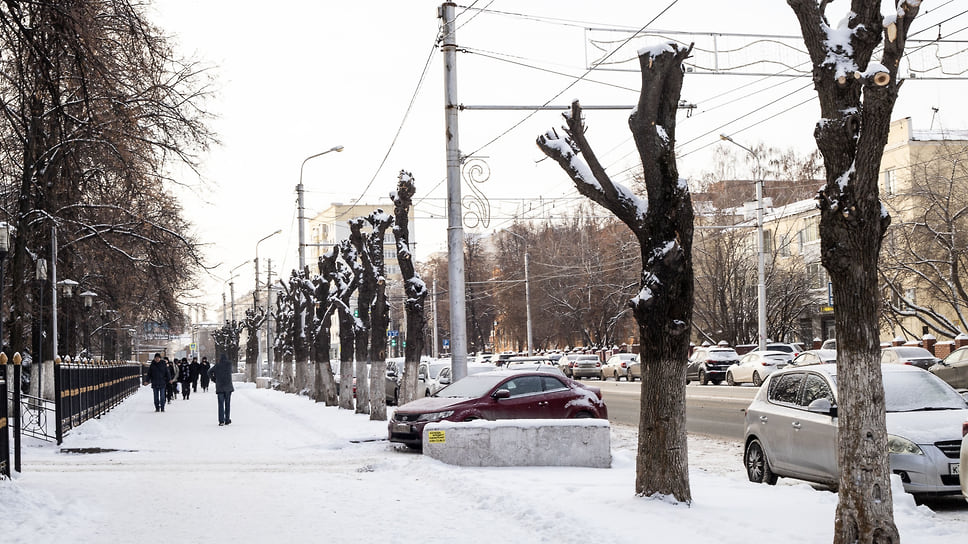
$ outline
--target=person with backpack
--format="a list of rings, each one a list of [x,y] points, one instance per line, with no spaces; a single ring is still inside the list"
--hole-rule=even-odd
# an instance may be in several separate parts
[[[233,368],[224,352],[220,357],[218,363],[211,369],[210,374],[211,379],[215,382],[215,387],[218,400],[218,412],[219,426],[229,425],[232,421],[230,416],[231,396],[234,389],[232,378]]]

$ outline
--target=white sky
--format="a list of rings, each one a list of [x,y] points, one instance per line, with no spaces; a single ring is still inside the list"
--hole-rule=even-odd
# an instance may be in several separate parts
[[[196,225],[210,264],[224,263],[213,273],[227,279],[229,270],[249,260],[237,273],[236,293],[251,289],[256,241],[280,228],[284,232],[260,244],[260,259],[272,258],[276,272],[286,275],[296,264],[295,188],[303,158],[340,144],[346,150],[308,161],[304,175],[307,217],[335,202],[361,201],[390,207],[386,194],[395,187],[399,169],[411,170],[417,182],[416,232],[418,258],[446,247],[442,58],[437,49],[403,130],[382,171],[363,193],[390,147],[438,34],[437,1],[318,2],[279,0],[270,5],[248,1],[155,0],[152,20],[175,37],[181,52],[213,65],[219,91],[208,107],[220,117],[213,125],[223,142],[202,159],[206,186],[187,173],[177,176],[192,189],[179,192],[190,220]],[[584,81],[564,90],[586,71],[585,25],[639,30],[671,2],[548,0],[521,2],[481,0],[458,5],[588,23],[562,24],[490,13],[458,15],[457,44],[487,54],[510,55],[515,62],[569,74],[564,77],[465,52],[458,57],[459,103],[540,105],[563,93],[551,103],[562,105],[577,97],[584,104],[635,104],[640,75],[636,72],[594,72],[587,78],[626,88]],[[689,75],[685,79],[682,98],[698,106],[691,118],[680,116],[677,135],[680,175],[692,178],[711,168],[709,157],[722,131],[748,146],[762,142],[806,153],[813,149],[812,131],[818,112],[809,78]],[[544,159],[534,142],[539,133],[562,124],[559,112],[540,111],[480,152],[490,166],[490,179],[481,186],[493,208],[487,232],[508,226],[514,216],[545,217],[575,203],[577,194],[557,165]],[[705,0],[679,0],[648,28],[679,31],[798,35],[797,21],[785,1],[750,0],[738,12],[734,3]],[[912,116],[916,129],[930,126],[933,106],[940,109],[934,128],[968,129],[968,81],[907,81],[895,110],[895,118]],[[627,126],[628,112],[587,111],[588,138],[616,181],[625,181],[624,170],[634,166],[634,148]],[[467,112],[460,116],[461,152],[473,153],[526,117],[530,112]],[[968,19],[956,0],[925,1],[914,28],[920,38],[935,38],[939,21],[943,36],[967,27]],[[222,281],[209,280],[203,296],[213,310],[221,308]],[[624,40],[628,34],[598,33],[612,40]],[[774,46],[770,58],[781,59],[786,50]],[[830,12],[847,8],[843,0],[829,6]],[[774,73],[782,67],[765,65],[757,71]],[[721,52],[734,42],[720,38]],[[964,30],[951,38],[968,39]]]

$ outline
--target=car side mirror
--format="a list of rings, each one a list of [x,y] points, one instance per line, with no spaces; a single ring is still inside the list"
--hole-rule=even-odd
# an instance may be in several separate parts
[[[421,373],[418,374],[418,380],[422,380],[425,381],[427,377],[426,378],[426,374],[421,372]]]
[[[510,398],[511,395],[509,390],[505,389],[501,389],[496,391],[492,394],[492,398],[496,400]]]
[[[837,417],[837,406],[832,404],[830,400],[826,398],[817,398],[808,405],[807,410],[812,413],[817,413],[831,416],[832,417]]]

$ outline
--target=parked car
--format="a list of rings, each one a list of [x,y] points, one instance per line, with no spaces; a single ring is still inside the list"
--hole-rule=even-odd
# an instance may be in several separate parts
[[[396,405],[399,397],[399,387],[397,375],[394,365],[388,361],[387,366],[385,382],[385,399],[387,405]],[[334,374],[334,379],[337,389],[337,396],[339,394],[341,378],[340,361],[334,361],[330,363]],[[354,363],[349,363],[354,365],[352,388],[353,399],[357,399],[357,380]],[[369,364],[367,364],[367,371],[369,374]]]
[[[418,386],[417,388],[418,396],[429,396],[438,389],[437,382],[438,377],[441,370],[450,366],[450,359],[439,359],[431,362],[421,362],[418,366]]]
[[[725,379],[727,367],[739,361],[739,356],[733,348],[714,346],[702,346],[695,349],[688,362],[686,377],[686,383],[689,384],[692,380],[696,380],[705,385],[710,382],[717,385]]]
[[[638,358],[637,354],[627,353],[619,353],[611,356],[602,367],[602,373],[606,378],[611,377],[618,381],[623,377],[628,381],[632,381],[629,371],[630,364],[637,362]]]
[[[790,477],[835,486],[839,479],[836,365],[815,365],[807,367],[789,367],[770,375],[746,411],[744,461],[749,481],[774,484],[779,476]],[[882,365],[891,471],[900,476],[906,491],[915,495],[960,493],[958,451],[963,438],[959,434],[962,424],[968,417],[968,401],[943,381],[926,371],[906,365]]]
[[[602,364],[598,355],[592,354],[585,354],[573,353],[561,357],[558,362],[558,366],[564,373],[568,377],[575,379],[580,379],[584,377],[597,377],[604,380],[604,375],[602,372]]]
[[[448,365],[439,372],[437,379],[432,385],[430,395],[424,396],[431,396],[453,382],[452,367]],[[492,371],[496,369],[495,364],[485,363],[467,363],[467,376],[475,374]]]
[[[961,491],[967,502],[968,500],[968,478],[964,474],[964,470],[968,465],[968,420],[962,423],[962,432],[963,436],[960,449],[959,477],[961,486]]]
[[[544,372],[563,377],[565,377],[564,373],[556,366],[538,362],[518,362],[520,363],[510,364],[503,369],[513,372]]]
[[[773,342],[767,342],[765,346],[765,350],[770,351],[779,351],[788,353],[791,360],[806,349],[803,344],[795,343]]]
[[[817,350],[808,350],[803,352],[798,355],[790,362],[788,366],[806,366],[820,364],[836,364],[837,350],[823,349]]]
[[[961,390],[968,390],[968,345],[957,349],[933,366],[929,368],[929,371],[941,378],[954,388]]]
[[[837,344],[836,339],[826,339],[822,344],[820,349],[829,350],[837,350]]]
[[[739,361],[728,368],[726,374],[726,380],[729,385],[739,385],[743,383],[752,383],[758,387],[762,385],[764,379],[775,371],[786,366],[790,358],[790,353],[781,351],[765,351],[761,352],[757,350],[744,355]]]
[[[473,420],[594,418],[607,419],[607,409],[598,388],[585,385],[570,379],[545,372],[519,372],[500,370],[468,376],[441,390],[434,396],[418,399],[397,408],[388,424],[389,440],[417,449],[422,447],[423,428],[428,422],[444,420],[460,422]]]
[[[510,369],[520,365],[527,365],[529,366],[540,365],[558,368],[547,356],[517,356],[510,358],[505,366]]]
[[[912,346],[883,347],[881,354],[881,360],[882,364],[902,364],[916,366],[923,369],[927,369],[941,361],[925,348]]]

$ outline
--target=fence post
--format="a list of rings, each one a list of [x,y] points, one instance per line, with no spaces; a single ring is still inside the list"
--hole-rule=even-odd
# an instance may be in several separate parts
[[[61,445],[63,440],[63,405],[62,384],[63,380],[61,374],[61,370],[62,366],[60,357],[55,357],[54,362],[54,379],[55,423],[55,437],[57,445]]]
[[[21,435],[22,419],[21,390],[22,370],[21,366],[22,358],[19,352],[14,354],[13,358],[14,368],[13,378],[14,382],[13,387],[14,387],[13,402],[13,414],[15,417],[15,425],[12,430],[14,437],[14,470],[21,473]],[[31,377],[36,380],[36,375]],[[35,364],[34,369],[38,368]]]
[[[7,378],[7,358],[4,353],[0,353],[0,386],[0,477],[5,477],[9,479],[11,476],[9,438],[8,419]]]

